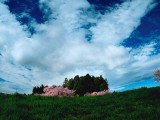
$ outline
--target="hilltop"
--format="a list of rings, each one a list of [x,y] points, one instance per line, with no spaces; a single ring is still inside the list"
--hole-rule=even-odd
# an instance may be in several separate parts
[[[95,119],[100,120],[117,120],[122,119],[129,120],[133,119],[144,120],[158,120],[160,117],[160,87],[156,87],[154,88],[143,88],[122,92],[113,92],[112,94],[108,94],[103,96],[96,96],[92,97],[88,96],[78,97],[61,97],[63,98],[55,97],[49,97],[41,96],[27,95],[15,94],[11,95],[7,94],[0,94],[0,119],[3,120],[54,120],[64,119],[67,120],[91,120]]]
[[[39,88],[39,86],[35,86],[32,91],[32,94],[38,95],[51,96],[57,96],[61,97],[66,96],[85,96],[83,95],[88,96],[102,95],[107,94],[109,93],[108,82],[106,78],[105,80],[102,76],[102,75],[96,77],[88,74],[84,75],[86,76],[81,76],[77,75],[73,78],[67,79],[69,78],[65,78],[65,80],[63,84],[63,86],[56,86],[54,85],[50,86],[46,85],[48,86],[41,85]]]

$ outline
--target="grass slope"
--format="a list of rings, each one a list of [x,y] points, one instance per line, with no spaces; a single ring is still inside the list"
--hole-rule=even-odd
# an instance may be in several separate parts
[[[83,120],[136,120],[134,119],[141,120],[159,120],[160,118],[160,87],[156,87],[154,88],[143,88],[119,93],[117,92],[108,95],[92,97],[82,97],[66,98],[48,97],[28,95],[29,96],[25,95],[16,94],[12,95],[0,94],[0,120],[57,120],[61,119],[76,120],[78,119]]]

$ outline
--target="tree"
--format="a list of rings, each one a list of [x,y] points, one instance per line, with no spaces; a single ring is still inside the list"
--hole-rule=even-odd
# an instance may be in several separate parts
[[[85,92],[91,92],[95,91],[94,85],[94,81],[92,77],[88,74],[85,76],[84,77],[84,82],[86,83],[85,86]]]
[[[74,86],[74,79],[72,78],[68,81],[67,88],[72,90]]]
[[[63,83],[63,87],[67,87],[68,83],[68,79],[66,77],[65,80]]]
[[[75,90],[76,94],[77,94],[81,96],[83,96],[85,93],[86,89],[85,85],[85,81],[84,81],[83,77],[81,77],[77,85],[76,92]]]
[[[100,85],[100,91],[103,90],[108,90],[108,82],[107,84],[106,80],[103,80],[101,84]]]
[[[45,93],[43,91],[44,87],[43,84],[42,84],[39,89],[39,94]]]
[[[160,81],[160,70],[158,68],[154,73],[155,81],[158,82]]]
[[[90,93],[92,92],[96,92],[104,90],[108,90],[108,84],[107,79],[104,79],[101,74],[99,77],[90,76],[89,74],[87,74],[84,76],[79,77],[77,74],[75,77],[68,80],[69,79],[65,79],[63,86],[66,86],[68,89],[75,90],[76,94],[80,95],[81,96],[88,92]]]
[[[43,83],[39,88],[38,86],[36,87],[37,86],[33,87],[32,94],[40,94],[44,93],[43,90],[44,88]]]
[[[74,78],[74,85],[73,90],[76,90],[79,83],[80,79],[79,75],[76,75]]]
[[[33,87],[32,93],[35,94],[36,92],[36,87],[37,86]]]

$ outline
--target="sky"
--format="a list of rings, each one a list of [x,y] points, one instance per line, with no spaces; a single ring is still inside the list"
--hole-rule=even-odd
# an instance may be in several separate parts
[[[89,73],[90,75],[99,76],[101,75],[108,80],[110,91],[122,91],[146,86],[147,87],[159,86],[160,83],[154,83],[154,71],[160,68],[160,10],[160,0],[77,0],[1,0],[0,3],[0,92],[9,93],[19,92],[22,93],[31,93],[34,86],[45,85],[62,85],[65,78],[71,78],[77,75],[83,76]]]

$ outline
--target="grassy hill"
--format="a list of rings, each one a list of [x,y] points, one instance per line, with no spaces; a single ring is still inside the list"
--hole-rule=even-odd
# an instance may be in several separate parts
[[[109,120],[160,120],[160,87],[153,88],[143,88],[135,90],[128,91],[122,92],[115,92],[115,93],[102,96],[90,97],[76,97],[70,98],[62,97],[64,98],[36,96],[30,95],[13,94],[15,95],[0,94],[0,120],[58,120],[60,119],[73,120]]]

